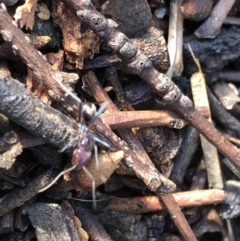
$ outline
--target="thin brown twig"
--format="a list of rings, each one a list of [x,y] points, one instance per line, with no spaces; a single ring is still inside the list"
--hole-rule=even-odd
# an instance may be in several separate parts
[[[236,0],[231,0],[227,1],[223,0],[219,0],[212,10],[212,11],[209,17],[194,33],[195,36],[199,38],[212,38],[216,37],[219,33],[222,25],[228,13],[232,7],[235,1]]]
[[[124,128],[141,127],[162,126],[166,126],[170,128],[174,128],[179,129],[183,128],[187,123],[177,115],[174,113],[170,111],[160,110],[152,110],[148,111],[123,111],[125,112],[117,111],[108,111],[102,114],[101,117],[111,128],[112,129]]]
[[[109,203],[105,210],[117,210],[129,213],[140,214],[151,212],[156,212],[162,210],[166,208],[165,204],[156,196],[143,196],[145,197],[122,198],[113,197]],[[200,190],[181,192],[174,193],[173,196],[179,207],[184,208],[191,207],[195,207],[213,204],[216,204],[221,202],[225,202],[226,198],[226,194],[225,191],[217,189],[210,189],[208,190]]]

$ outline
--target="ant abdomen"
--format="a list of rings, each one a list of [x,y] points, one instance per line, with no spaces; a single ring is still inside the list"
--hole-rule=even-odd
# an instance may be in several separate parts
[[[73,154],[72,159],[71,158],[72,165],[76,165],[77,163],[77,169],[81,169],[87,162],[90,158],[92,154],[91,151],[87,151],[84,149],[79,149],[81,148],[77,149],[76,149]]]

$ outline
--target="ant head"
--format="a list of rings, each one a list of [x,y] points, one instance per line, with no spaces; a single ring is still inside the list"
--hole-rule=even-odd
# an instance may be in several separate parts
[[[82,114],[86,122],[88,122],[92,121],[95,117],[97,112],[96,110],[96,106],[94,104],[87,102],[88,103],[83,103],[82,108]]]

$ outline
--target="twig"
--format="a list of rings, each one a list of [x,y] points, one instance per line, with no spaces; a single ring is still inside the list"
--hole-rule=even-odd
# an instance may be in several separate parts
[[[210,87],[207,87],[207,91],[209,102],[211,109],[212,114],[218,121],[220,123],[226,128],[232,131],[236,136],[240,137],[240,123],[235,117],[231,115],[217,99],[213,94],[209,88]]]
[[[22,130],[18,132],[13,132],[16,137],[16,142],[14,142],[15,145],[17,142],[21,144],[23,148],[28,148],[40,145],[47,143],[47,140],[44,139],[40,137],[37,137],[28,132],[24,130]],[[6,140],[6,136],[4,136],[10,134],[9,133],[8,131],[3,137],[0,138],[0,153],[1,153],[8,150],[12,145],[14,143],[11,143],[11,144]],[[10,132],[11,134],[13,133],[11,132]]]
[[[86,0],[76,1],[78,0],[64,0],[76,11],[79,18],[88,24],[100,36],[105,40],[112,49],[123,60],[123,64],[125,64],[126,69],[133,74],[137,74],[150,85],[165,104],[169,104],[174,110],[182,116],[190,123],[204,136],[224,154],[228,159],[232,161],[235,166],[240,169],[240,152],[225,138],[198,112],[197,112],[189,98],[183,95],[182,94],[177,86],[165,75],[160,73],[152,67],[151,63],[145,55],[137,48],[130,43],[127,37],[116,29],[117,25],[113,20],[107,19],[94,9],[94,8],[90,1]]]
[[[127,96],[122,87],[119,80],[118,76],[118,72],[116,67],[115,66],[111,66],[107,68],[106,71],[105,70],[107,80],[109,80],[110,81],[115,93],[120,106],[120,110],[126,110],[130,111],[134,110],[134,109],[131,104],[127,99]]]
[[[62,148],[74,138],[78,137],[78,126],[76,122],[51,107],[44,104],[38,99],[33,96],[31,92],[24,87],[24,85],[9,76],[4,76],[0,75],[0,108],[1,112],[20,125],[39,137],[43,137],[53,144],[59,148]],[[73,144],[68,151],[71,153],[74,149]]]
[[[218,80],[218,79],[230,82],[234,82],[239,83],[240,81],[240,71],[238,71],[222,70],[221,72],[217,71],[209,73],[206,76],[206,80],[208,84],[212,84],[213,82]]]
[[[186,173],[186,171],[192,159],[192,158],[198,147],[200,142],[199,139],[199,134],[197,130],[193,127],[189,125],[185,134],[185,136],[183,140],[184,145],[181,146],[172,170],[172,172],[170,178],[172,180],[177,184],[180,185],[183,183],[183,179]]]
[[[36,195],[37,195],[39,189],[40,189],[47,185],[55,176],[54,172],[52,170],[48,170],[47,172],[39,176],[34,179],[24,187],[13,190],[12,192],[0,199],[0,216],[2,216],[15,208],[20,206],[24,204],[27,201]]]
[[[93,125],[95,133],[99,135],[99,137],[107,142],[113,150],[124,150],[125,164],[132,170],[133,170],[138,177],[143,180],[149,189],[156,192],[161,192],[165,193],[171,190],[175,190],[175,185],[171,181],[167,179],[158,172],[154,166],[151,160],[146,153],[144,149],[135,136],[131,131],[123,129],[119,131],[120,136],[129,144],[129,146],[114,134],[111,131],[109,127],[103,124],[102,120],[98,119]],[[109,98],[98,81],[94,73],[90,71],[85,75],[83,77],[83,82],[86,87],[90,89],[92,94],[95,98],[97,102],[101,103],[105,101],[110,102],[106,108],[107,110],[111,109],[115,110],[117,109],[113,102]]]
[[[231,25],[235,25],[239,26],[240,24],[240,18],[238,17],[226,17],[223,23],[224,24]]]
[[[77,138],[78,134],[79,136],[77,123],[72,120],[51,107],[44,104],[36,98],[20,83],[10,77],[0,76],[0,108],[1,112],[10,117],[14,121],[34,134],[46,138],[51,143],[60,148],[62,148],[72,140]],[[162,176],[152,167],[148,164],[141,163],[140,166],[138,176],[143,178],[151,191],[159,189],[160,192],[172,191],[175,189],[175,185],[170,181]],[[113,133],[100,119],[95,122],[95,133],[101,133],[102,138],[108,143],[116,150],[123,150],[131,163],[132,158],[138,159],[133,152],[129,153],[130,148]],[[75,141],[69,148],[66,153],[71,154],[78,144]],[[51,112],[51,115],[47,114]]]
[[[181,76],[183,69],[183,58],[182,54],[183,44],[183,17],[180,8],[182,4],[183,0],[171,0],[170,3],[170,18],[169,22],[168,41],[168,47],[170,62],[170,67],[167,72],[166,75],[170,78],[177,76],[177,77]]]
[[[125,198],[121,198],[113,197],[109,203],[105,210],[117,210],[129,213],[140,214],[151,212],[156,212],[165,209],[166,207],[162,201],[156,196],[145,196],[143,197]],[[179,192],[172,194],[179,207],[183,208],[190,207],[195,207],[207,205],[220,203],[221,202],[225,202],[226,198],[226,194],[223,190],[213,189],[208,190],[199,190],[193,191]]]
[[[170,128],[174,128],[179,129],[183,128],[187,123],[177,115],[170,111],[152,110],[154,111],[126,111],[122,112],[118,111],[108,111],[102,114],[101,117],[111,128],[111,129],[126,128],[139,127],[162,126],[166,126]]]
[[[33,72],[35,76],[49,88],[48,94],[54,99],[60,102],[70,111],[78,110],[79,103],[81,102],[79,98],[69,91],[62,83],[62,78],[61,73],[53,69],[40,52],[37,51],[29,42],[29,40],[17,26],[13,23],[12,19],[7,12],[5,8],[2,4],[0,7],[0,31],[5,41],[10,42],[12,46],[13,51],[20,56],[24,60],[27,65]]]
[[[217,4],[213,7],[212,11],[209,17],[194,33],[195,36],[199,38],[212,38],[216,37],[219,33],[222,25],[228,13],[232,7],[235,1],[236,0],[231,0],[227,1],[223,0],[219,0]]]

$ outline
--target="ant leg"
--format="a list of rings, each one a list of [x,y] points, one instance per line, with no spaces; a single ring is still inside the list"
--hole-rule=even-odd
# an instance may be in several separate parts
[[[96,167],[98,170],[99,166],[98,153],[98,148],[96,144],[94,146],[94,151],[95,159]]]
[[[64,146],[61,150],[59,150],[60,153],[65,151],[71,144],[77,140],[78,140],[78,137],[75,138],[70,141],[69,142],[69,143]]]
[[[95,210],[96,208],[96,185],[94,176],[92,175],[88,169],[84,166],[82,168],[83,170],[86,174],[92,181],[92,192],[93,206]]]
[[[54,184],[55,184],[60,177],[69,172],[73,170],[77,167],[78,164],[75,164],[75,165],[59,173],[59,175],[49,184],[43,188],[38,191],[38,193],[43,192],[48,189]]]
[[[99,143],[106,147],[106,148],[110,148],[110,145],[106,142],[100,139],[96,136],[92,136],[92,137],[94,141]]]

